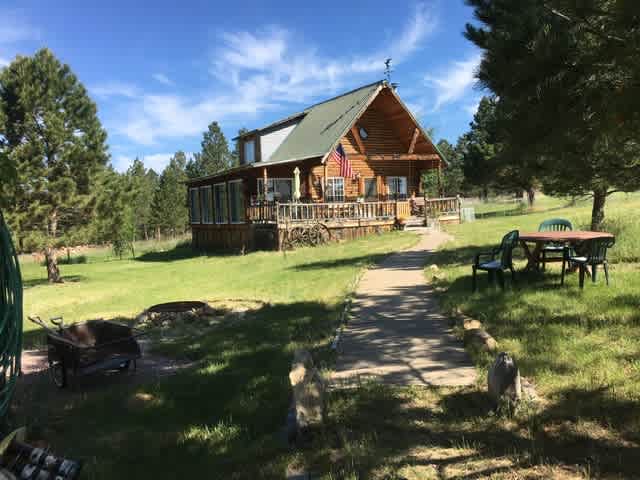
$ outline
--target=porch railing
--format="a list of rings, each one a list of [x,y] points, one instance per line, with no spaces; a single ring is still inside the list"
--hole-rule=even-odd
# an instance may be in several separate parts
[[[460,215],[461,201],[460,197],[444,197],[442,198],[425,199],[424,202],[425,213],[428,218],[437,218],[446,215]]]
[[[275,223],[315,221],[329,221],[342,222],[352,220],[373,220],[392,219],[410,216],[411,210],[408,201],[383,201],[377,202],[305,203],[280,203],[247,207],[247,217],[251,223]]]

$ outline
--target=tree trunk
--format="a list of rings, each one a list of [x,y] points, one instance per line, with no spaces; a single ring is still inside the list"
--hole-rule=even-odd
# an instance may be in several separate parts
[[[600,231],[605,218],[604,209],[607,196],[607,188],[598,187],[594,189],[593,194],[593,202],[591,222],[591,230],[596,231]]]
[[[48,278],[49,283],[62,283],[63,281],[58,267],[57,260],[56,249],[50,246],[46,246],[44,251]]]
[[[529,207],[532,207],[534,203],[535,199],[535,191],[533,188],[529,188],[528,190],[527,188],[527,195],[528,203]]]
[[[57,254],[52,244],[56,237],[57,231],[57,209],[54,208],[49,217],[48,234],[50,240],[44,251],[46,263],[47,273],[49,283],[62,283],[63,281],[57,263]]]

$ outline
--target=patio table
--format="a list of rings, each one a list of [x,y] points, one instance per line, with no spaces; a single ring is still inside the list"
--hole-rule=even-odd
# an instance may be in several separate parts
[[[527,258],[527,264],[525,271],[537,270],[539,268],[540,256],[542,249],[546,243],[563,243],[573,245],[578,244],[582,242],[600,238],[614,238],[613,234],[606,232],[571,230],[565,231],[524,232],[519,235],[519,240]],[[548,259],[547,262],[552,261],[561,261],[561,259]],[[532,251],[528,245],[532,243],[535,245]]]

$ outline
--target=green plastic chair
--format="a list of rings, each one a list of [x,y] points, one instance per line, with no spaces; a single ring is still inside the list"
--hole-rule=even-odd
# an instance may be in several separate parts
[[[564,285],[564,281],[566,265],[578,264],[579,270],[579,285],[581,289],[584,288],[584,279],[587,265],[591,267],[591,274],[592,282],[595,283],[597,275],[597,266],[602,264],[605,272],[606,285],[609,286],[609,280],[608,263],[606,257],[608,249],[613,247],[615,243],[615,238],[599,238],[584,242],[581,246],[577,247],[577,250],[584,255],[576,254],[571,248],[565,248],[562,266],[561,281],[561,285]]]
[[[477,282],[476,278],[478,270],[487,271],[488,275],[489,284],[493,284],[497,275],[502,289],[505,285],[504,280],[504,270],[510,270],[512,278],[512,282],[516,283],[516,275],[513,263],[513,249],[517,246],[519,235],[519,231],[515,230],[506,234],[503,238],[500,246],[495,248],[490,251],[477,254],[474,258],[474,263],[472,267],[472,290],[475,292],[477,288]]]
[[[539,232],[552,231],[566,231],[573,230],[571,222],[565,219],[557,218],[543,221],[539,226],[538,230]],[[542,256],[542,271],[546,270],[547,254],[560,254],[560,257],[550,257],[553,259],[559,261],[564,257],[564,251],[566,247],[564,244],[556,242],[548,242],[543,248],[541,252]]]

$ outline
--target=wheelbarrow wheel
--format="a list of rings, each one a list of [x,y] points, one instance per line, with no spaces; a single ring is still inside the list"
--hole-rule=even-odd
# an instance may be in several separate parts
[[[63,361],[55,361],[54,362],[50,362],[49,369],[52,380],[55,385],[59,388],[65,388],[67,385],[67,372]]]
[[[130,361],[128,360],[120,364],[120,365],[118,368],[119,371],[123,372],[128,370],[130,366]]]

